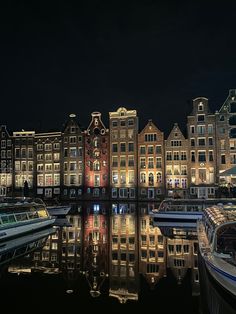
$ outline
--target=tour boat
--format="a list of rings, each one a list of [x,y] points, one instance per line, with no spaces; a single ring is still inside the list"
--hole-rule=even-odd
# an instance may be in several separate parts
[[[16,202],[18,203],[2,203],[0,207],[0,241],[6,240],[10,238],[20,236],[25,233],[31,232],[47,227],[53,224],[56,218],[51,217],[48,212],[45,205],[32,202],[33,203]]]
[[[222,206],[225,204],[236,204],[236,199],[164,199],[161,203],[158,210],[153,211],[149,214],[153,215],[154,221],[175,221],[188,222],[190,221],[195,222],[202,217],[203,211],[206,208],[213,205],[217,205]]]
[[[198,220],[197,224],[197,228],[200,256],[205,263],[206,267],[211,275],[219,284],[233,295],[236,296],[236,206],[231,205],[222,207],[218,206],[213,206],[205,209],[201,220]]]
[[[64,216],[68,214],[71,209],[71,206],[69,205],[55,205],[51,206],[47,206],[47,209],[50,215],[55,216]]]

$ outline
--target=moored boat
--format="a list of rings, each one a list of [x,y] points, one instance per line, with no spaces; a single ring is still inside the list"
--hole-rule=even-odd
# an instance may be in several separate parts
[[[15,204],[13,203],[2,203],[0,209],[0,241],[6,240],[10,238],[17,237],[23,234],[44,228],[49,226],[53,224],[56,218],[51,217],[48,212],[44,204],[40,204],[32,202],[33,203],[21,203],[19,202]]]
[[[226,206],[213,206],[205,209],[201,220],[198,220],[197,225],[197,229],[199,245],[199,250],[200,256],[205,263],[205,265],[211,275],[219,284],[233,295],[236,296],[236,206]]]
[[[158,209],[149,213],[154,216],[154,221],[175,221],[188,222],[190,221],[195,222],[202,217],[203,211],[207,207],[215,205],[224,206],[224,204],[228,204],[230,207],[232,204],[236,204],[236,199],[164,199],[161,203]]]
[[[71,206],[69,205],[56,205],[52,206],[47,206],[47,209],[50,215],[55,216],[64,216],[68,214],[71,209]]]

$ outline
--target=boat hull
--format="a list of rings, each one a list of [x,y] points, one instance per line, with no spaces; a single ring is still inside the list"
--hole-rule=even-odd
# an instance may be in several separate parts
[[[64,206],[62,207],[47,207],[47,209],[50,215],[53,216],[64,216],[68,214],[71,208],[70,206]]]
[[[234,296],[236,296],[236,277],[224,271],[212,263],[201,255],[205,263],[207,269],[209,273],[219,285],[229,292]]]

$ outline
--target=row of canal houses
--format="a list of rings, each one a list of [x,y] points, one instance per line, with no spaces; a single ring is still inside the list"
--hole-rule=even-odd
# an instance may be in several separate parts
[[[109,130],[102,121],[101,113],[94,111],[91,115],[91,121],[87,129],[81,130],[76,114],[70,114],[62,131],[58,132],[37,133],[33,131],[23,131],[9,133],[5,124],[0,127],[1,152],[0,157],[0,194],[10,196],[22,196],[28,189],[30,194],[46,199],[58,198],[63,199],[143,199],[158,200],[165,196],[184,197],[214,197],[220,184],[232,188],[235,182],[236,146],[236,90],[230,90],[227,98],[219,111],[211,114],[207,98],[199,97],[193,100],[193,106],[191,114],[187,118],[187,136],[184,135],[176,122],[166,140],[163,133],[150,119],[143,129],[139,131],[139,122],[136,110],[128,110],[121,106],[117,111],[109,113]]]

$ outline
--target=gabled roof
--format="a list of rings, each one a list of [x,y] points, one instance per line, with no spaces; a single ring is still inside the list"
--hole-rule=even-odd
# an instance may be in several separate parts
[[[146,132],[152,130],[152,132],[163,133],[163,132],[159,130],[157,126],[155,125],[151,119],[149,120],[148,121],[148,122],[145,127],[141,130],[139,134],[145,133]]]
[[[185,140],[186,138],[184,136],[177,123],[174,123],[174,125],[168,137],[167,136],[167,141],[174,139],[178,139]]]
[[[233,102],[231,101],[236,102],[236,89],[231,89],[230,88],[229,93],[226,99],[221,107],[219,111],[219,113],[225,113],[230,112],[230,103]]]

